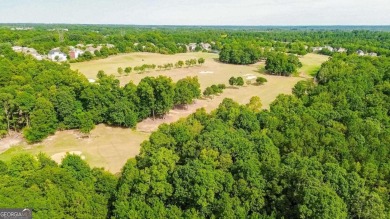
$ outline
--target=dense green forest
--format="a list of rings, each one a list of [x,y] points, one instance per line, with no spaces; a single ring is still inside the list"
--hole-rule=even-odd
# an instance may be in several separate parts
[[[131,82],[120,88],[119,80],[112,76],[107,75],[99,70],[97,83],[89,83],[83,75],[70,69],[68,64],[59,65],[48,61],[38,61],[30,57],[15,53],[8,47],[1,47],[0,52],[4,57],[0,57],[0,109],[2,113],[0,117],[0,136],[4,135],[10,130],[23,131],[25,138],[30,142],[39,142],[58,129],[73,129],[77,128],[86,133],[93,129],[94,124],[103,123],[116,126],[129,127],[134,127],[137,122],[146,118],[163,116],[176,105],[189,104],[201,95],[200,86],[197,78],[186,78],[179,80],[175,85],[169,77],[161,76],[155,78],[146,76],[137,86]],[[184,98],[179,94],[187,94]]]
[[[9,130],[22,131],[28,142],[38,142],[59,129],[78,129],[87,134],[98,122],[114,126],[131,127],[144,118],[162,116],[176,105],[185,105],[200,97],[201,91],[197,78],[185,78],[174,83],[169,77],[145,77],[137,86],[131,82],[121,88],[116,78],[100,71],[96,83],[90,83],[81,73],[70,70],[68,62],[60,64],[48,61],[38,61],[31,57],[13,52],[10,45],[19,45],[32,47],[43,53],[57,46],[63,47],[80,43],[91,44],[113,43],[119,52],[145,51],[163,53],[185,52],[185,44],[207,42],[212,44],[212,49],[220,51],[220,61],[238,64],[249,64],[267,58],[270,73],[281,74],[295,70],[300,64],[295,56],[305,54],[311,46],[329,45],[348,49],[347,53],[333,53],[331,59],[323,64],[313,80],[297,82],[291,95],[279,95],[268,110],[261,110],[261,100],[255,97],[245,106],[226,98],[215,111],[207,114],[203,108],[187,118],[170,125],[164,124],[142,144],[140,154],[126,163],[121,172],[115,175],[98,168],[92,168],[77,155],[67,155],[60,166],[43,153],[36,156],[22,154],[6,162],[0,161],[0,208],[32,208],[34,218],[315,218],[386,219],[390,216],[390,33],[382,31],[350,30],[312,30],[259,29],[237,30],[233,28],[168,28],[82,25],[64,26],[36,25],[33,30],[15,31],[6,26],[0,27],[0,137],[6,135]],[[221,84],[206,88],[203,95],[210,96],[221,92],[226,86]],[[369,52],[377,52],[380,57],[362,57],[352,54],[359,49]],[[68,28],[60,41],[57,31],[47,31],[53,28]],[[231,78],[229,84],[240,86],[244,84],[243,78]],[[265,83],[264,79],[258,78],[257,84]]]
[[[201,109],[186,119],[170,125],[162,125],[159,130],[151,135],[150,140],[143,143],[140,155],[128,161],[118,178],[100,169],[92,169],[77,156],[68,155],[60,166],[42,154],[35,159],[27,155],[16,157],[7,163],[0,162],[0,169],[2,176],[0,191],[0,205],[6,207],[32,207],[35,218],[44,218],[48,215],[65,218],[282,218],[390,218],[390,198],[390,59],[350,56],[344,55],[335,56],[323,65],[316,77],[317,85],[310,81],[299,82],[293,89],[293,95],[280,95],[271,105],[270,109],[260,111],[253,101],[245,107],[225,98],[218,109],[210,114]]]

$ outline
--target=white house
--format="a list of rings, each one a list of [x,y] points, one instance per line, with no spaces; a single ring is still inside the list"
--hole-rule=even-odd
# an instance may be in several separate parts
[[[313,52],[321,51],[323,48],[324,47],[312,47]]]
[[[110,49],[115,47],[115,45],[111,44],[106,44],[106,47]]]
[[[330,46],[326,46],[323,48],[327,49],[332,52],[334,51],[334,48]]]
[[[377,53],[372,52],[367,55],[374,57],[378,56]]]
[[[12,47],[13,51],[18,52],[24,53],[24,54],[33,56],[34,58],[38,60],[42,60],[43,58],[43,56],[37,52],[34,48],[24,47],[18,46],[14,46]]]
[[[347,52],[347,49],[340,47],[337,51],[337,52],[342,53]]]
[[[209,51],[211,50],[211,45],[208,43],[203,43],[203,42],[199,45],[203,48],[202,49]]]
[[[23,48],[24,47],[18,46],[14,46],[12,47],[13,51],[18,52],[22,52]]]
[[[358,56],[364,56],[365,55],[364,51],[360,50],[359,50],[356,52]]]
[[[57,49],[53,49],[49,52],[48,57],[50,60],[55,61],[60,61],[58,62],[66,61],[67,59],[67,55],[64,53],[59,50],[61,49],[55,48]]]
[[[77,59],[80,55],[84,54],[84,51],[81,50],[77,48],[73,48],[75,49],[71,49],[69,53],[69,55],[71,59]]]
[[[197,46],[197,44],[195,43],[190,43],[188,46],[188,50],[191,51],[195,51],[195,50]]]

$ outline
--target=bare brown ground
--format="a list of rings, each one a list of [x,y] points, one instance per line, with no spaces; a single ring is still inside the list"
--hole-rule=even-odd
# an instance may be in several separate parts
[[[1,139],[0,140],[0,153],[1,153],[9,149],[11,146],[18,145],[22,144],[24,141],[21,133],[15,132],[10,132],[7,136]]]

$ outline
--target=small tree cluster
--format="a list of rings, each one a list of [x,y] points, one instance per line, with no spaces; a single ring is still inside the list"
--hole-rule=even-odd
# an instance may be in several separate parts
[[[159,65],[156,67],[160,70],[166,70],[171,69],[175,66],[174,65],[173,63],[165,63],[167,64]]]
[[[208,87],[204,90],[203,95],[206,97],[210,97],[210,96],[222,93],[225,88],[226,90],[226,85],[224,84],[220,84],[216,85],[213,85],[209,87]]]
[[[297,56],[293,55],[286,55],[288,54],[277,52],[279,53],[270,53],[267,58],[265,68],[269,74],[280,75],[285,76],[289,76],[297,71],[298,68],[302,67],[302,63],[299,60]]]
[[[156,65],[154,64],[143,64],[142,66],[138,66],[134,67],[134,71],[139,72],[137,73],[142,73],[146,71],[154,70],[156,67]]]
[[[176,83],[174,91],[175,91],[174,102],[175,104],[180,105],[186,105],[192,103],[194,99],[195,99],[199,98],[201,94],[200,85],[197,77],[187,77],[185,78],[180,80]]]
[[[237,85],[238,86],[242,86],[244,85],[244,81],[242,77],[236,77],[238,78],[232,77],[229,79],[229,85],[233,86]]]
[[[126,67],[124,70],[124,71],[126,74],[127,75],[131,73],[132,71],[132,67]]]
[[[267,79],[263,77],[257,77],[256,80],[257,85],[262,85],[267,82]]]
[[[186,66],[189,67],[193,66],[197,64],[197,60],[195,59],[188,59],[190,60],[186,60],[185,63]]]

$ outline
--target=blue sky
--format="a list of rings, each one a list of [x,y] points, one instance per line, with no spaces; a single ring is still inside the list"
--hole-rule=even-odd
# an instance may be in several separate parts
[[[60,0],[0,0],[0,23],[73,23],[96,24],[128,24],[151,25],[390,25],[390,0],[240,0],[159,0]]]

